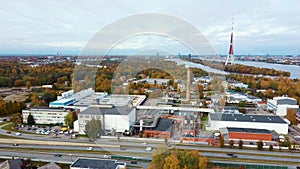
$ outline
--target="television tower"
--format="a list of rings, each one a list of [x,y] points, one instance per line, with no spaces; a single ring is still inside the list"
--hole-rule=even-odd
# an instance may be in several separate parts
[[[225,65],[231,64],[232,66],[234,64],[234,60],[233,45],[233,17],[232,20],[232,26],[231,31],[232,29],[230,43],[229,52],[226,60]]]

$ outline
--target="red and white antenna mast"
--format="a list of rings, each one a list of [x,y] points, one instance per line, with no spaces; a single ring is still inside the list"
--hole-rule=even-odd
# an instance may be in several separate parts
[[[232,26],[231,31],[232,29],[230,43],[229,52],[226,60],[225,65],[231,64],[232,66],[234,64],[234,60],[233,45],[233,17],[232,20]]]

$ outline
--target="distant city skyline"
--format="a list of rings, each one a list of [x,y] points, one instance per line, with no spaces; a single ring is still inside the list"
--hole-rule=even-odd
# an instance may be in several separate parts
[[[296,0],[281,1],[279,0],[266,0],[242,1],[234,0],[209,2],[196,0],[163,2],[156,0],[149,2],[135,0],[123,1],[118,0],[109,2],[105,1],[92,0],[83,2],[75,2],[70,0],[62,1],[57,0],[47,1],[41,1],[33,0],[23,1],[11,0],[13,1],[2,2],[0,8],[0,44],[0,55],[19,54],[54,54],[61,53],[65,55],[79,55],[82,49],[90,38],[103,27],[119,19],[132,15],[146,12],[168,14],[182,19],[190,23],[206,36],[209,41],[214,47],[217,54],[224,55],[228,53],[231,29],[232,15],[234,18],[234,53],[237,55],[300,55],[300,27],[299,20],[300,2]],[[126,55],[131,53],[138,48],[143,48],[144,43],[150,44],[154,46],[158,43],[165,45],[172,51],[185,55],[191,52],[174,45],[170,45],[168,41],[153,37],[137,37],[129,40],[125,43],[121,43],[112,50],[112,55],[122,54]]]

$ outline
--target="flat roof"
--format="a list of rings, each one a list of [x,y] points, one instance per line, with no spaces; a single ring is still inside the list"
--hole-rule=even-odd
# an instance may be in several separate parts
[[[272,131],[264,129],[260,129],[248,128],[241,128],[227,127],[228,132],[236,132],[251,133],[255,133],[268,134],[272,134]]]
[[[115,162],[117,161],[111,160],[94,159],[88,159],[78,158],[70,167],[84,168],[95,169],[116,169],[116,168],[118,165],[119,164]]]
[[[55,100],[57,101],[50,102],[50,104],[63,104],[70,103],[76,101],[73,99],[61,99],[59,100]]]
[[[127,107],[122,106],[118,107],[95,107],[91,106],[89,107],[85,110],[79,113],[81,115],[101,115],[105,114],[114,115],[128,115],[133,109],[134,108],[130,107],[125,106]]]
[[[172,119],[168,119],[160,118],[158,121],[157,126],[152,130],[161,131],[169,131],[171,130],[173,125],[173,121]]]
[[[259,115],[241,114],[222,114],[218,113],[212,114],[211,112],[210,116],[211,120],[218,121],[228,121],[245,122],[250,122],[267,123],[282,123],[286,124],[287,122],[282,119],[278,116]]]

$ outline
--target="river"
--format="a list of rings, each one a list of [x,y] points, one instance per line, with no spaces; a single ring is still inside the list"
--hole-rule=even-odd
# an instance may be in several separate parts
[[[263,68],[272,68],[276,70],[280,70],[292,73],[290,75],[291,80],[292,79],[300,79],[300,66],[294,65],[276,64],[263,62],[247,61],[235,61],[235,63],[240,64],[246,65],[249,66],[253,66]]]
[[[280,70],[288,72],[290,72],[290,78],[293,79],[300,79],[300,66],[295,65],[291,65],[277,64],[263,62],[247,61],[235,61],[235,63],[249,66],[253,66],[263,68],[272,68],[276,70]],[[210,67],[199,64],[181,60],[179,59],[165,59],[174,61],[178,64],[183,64],[189,67],[194,68],[199,68],[204,70],[208,72],[211,72],[226,75],[224,74],[228,74],[228,72],[223,71],[211,68]]]

